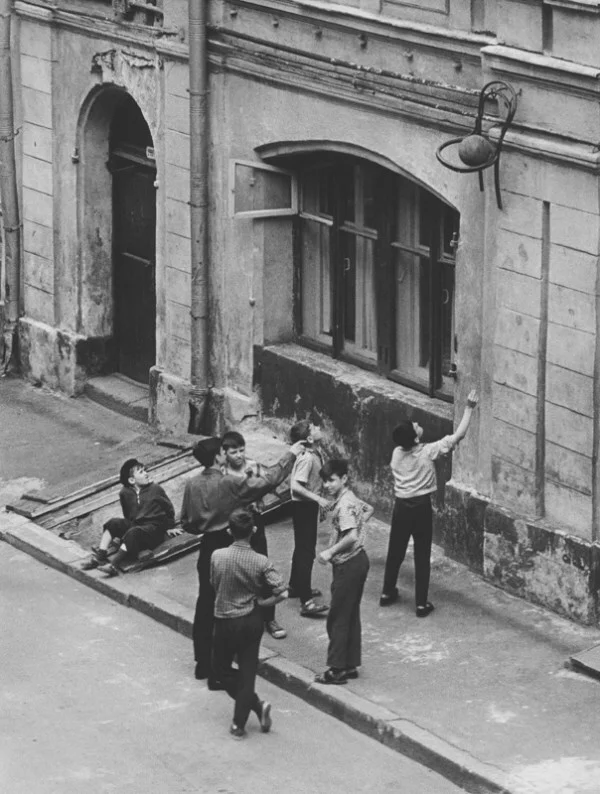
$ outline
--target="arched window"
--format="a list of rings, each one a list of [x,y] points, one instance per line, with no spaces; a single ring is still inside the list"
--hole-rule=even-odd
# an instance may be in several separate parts
[[[334,356],[378,371],[393,379],[443,399],[451,399],[453,391],[454,317],[455,251],[458,239],[459,214],[426,188],[374,162],[335,152],[316,152],[286,159],[287,172],[269,167],[278,181],[277,200],[267,210],[268,172],[245,181],[235,180],[237,213],[265,217],[271,214],[296,216],[296,332],[298,341]],[[254,196],[254,201],[244,197],[248,192]]]

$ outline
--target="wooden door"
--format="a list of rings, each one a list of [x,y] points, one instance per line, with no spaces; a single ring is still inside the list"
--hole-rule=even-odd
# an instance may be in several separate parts
[[[136,381],[148,384],[149,370],[155,363],[156,306],[155,283],[155,243],[156,221],[155,188],[156,170],[147,166],[118,158],[113,165],[113,241],[115,332],[117,347],[117,365],[118,371]]]

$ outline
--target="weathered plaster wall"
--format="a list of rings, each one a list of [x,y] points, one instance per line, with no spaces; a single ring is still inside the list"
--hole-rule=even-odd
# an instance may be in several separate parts
[[[28,20],[21,20],[19,34],[19,46],[21,81],[22,135],[22,203],[23,235],[23,295],[26,312],[32,319],[53,326],[55,319],[54,307],[55,287],[53,236],[54,221],[53,202],[53,158],[52,141],[53,135],[52,92],[52,41],[51,30],[43,24]]]
[[[164,330],[158,350],[158,363],[175,376],[189,381],[191,365],[190,343],[191,339],[190,301],[191,297],[191,254],[189,202],[190,198],[189,144],[189,93],[188,64],[181,62],[170,62],[165,65],[164,73],[165,95],[164,115],[165,137],[164,143],[165,181],[165,293],[164,322],[159,323]]]
[[[393,448],[391,438],[393,429],[403,417],[421,423],[425,430],[425,440],[434,440],[452,431],[452,405],[444,404],[432,413],[430,400],[425,396],[347,364],[323,356],[293,344],[257,349],[255,378],[265,416],[283,420],[276,427],[283,433],[295,421],[308,418],[320,424],[324,433],[324,445],[328,456],[346,458],[351,462],[353,482],[363,497],[383,511],[390,514],[393,501],[393,488],[389,464]],[[444,485],[450,475],[452,461],[448,458],[439,462],[437,505],[443,503]]]

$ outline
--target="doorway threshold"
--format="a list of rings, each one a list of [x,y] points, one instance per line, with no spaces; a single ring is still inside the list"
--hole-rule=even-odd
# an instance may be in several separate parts
[[[141,422],[147,423],[148,419],[149,391],[149,386],[132,380],[124,375],[114,373],[109,375],[92,378],[87,381],[84,388],[84,393],[89,399],[102,405],[122,415],[128,416]]]

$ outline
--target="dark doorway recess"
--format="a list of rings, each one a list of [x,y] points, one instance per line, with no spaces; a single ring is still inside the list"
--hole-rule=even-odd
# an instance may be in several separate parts
[[[109,167],[113,177],[113,248],[115,331],[118,372],[138,382],[148,383],[149,369],[155,364],[156,344],[155,240],[156,232],[156,203],[155,188],[156,172],[152,136],[139,108],[131,97],[125,95],[116,110],[111,127]]]

